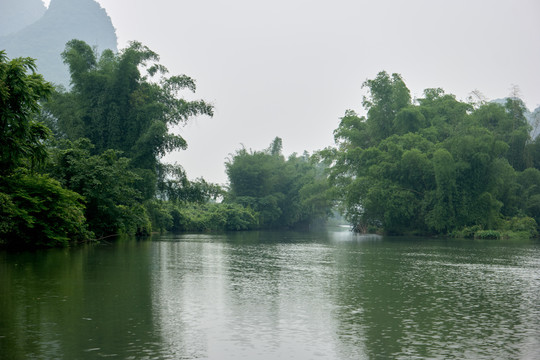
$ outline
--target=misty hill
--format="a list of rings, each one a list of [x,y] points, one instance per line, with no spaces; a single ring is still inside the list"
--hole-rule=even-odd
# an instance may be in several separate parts
[[[535,110],[531,111],[527,107],[524,115],[527,120],[527,121],[532,127],[531,135],[532,139],[535,139],[539,134],[540,136],[540,106],[538,106]],[[505,105],[506,102],[508,98],[499,98],[501,99],[496,99],[491,101],[491,102],[503,105]]]
[[[0,37],[0,49],[6,50],[8,58],[13,58],[23,56],[29,56],[37,59],[38,72],[43,74],[47,80],[57,84],[69,85],[69,76],[67,67],[62,62],[61,55],[68,41],[75,38],[82,40],[95,47],[100,52],[106,49],[117,50],[117,40],[116,33],[110,18],[102,7],[93,0],[51,0],[50,5],[41,18],[15,33]],[[8,0],[10,2],[33,3],[35,0]]]
[[[527,111],[525,115],[527,119],[527,120],[531,125],[533,129],[531,135],[534,140],[539,134],[540,136],[540,106],[533,111],[534,112]]]
[[[0,0],[0,36],[2,36],[14,33],[20,30],[36,21],[42,17],[46,11],[46,8],[41,0]]]

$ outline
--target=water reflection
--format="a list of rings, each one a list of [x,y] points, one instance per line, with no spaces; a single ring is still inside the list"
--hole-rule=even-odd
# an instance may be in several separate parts
[[[140,358],[140,354],[157,352],[150,344],[160,342],[153,335],[150,298],[147,248],[151,247],[151,243],[134,241],[130,239],[107,246],[86,246],[73,249],[43,251],[15,254],[0,253],[0,345],[1,351],[0,358],[11,359],[77,359],[115,356],[127,359],[133,352]]]
[[[345,266],[339,290],[344,310],[339,315],[343,328],[344,339],[356,344],[360,341],[365,345],[370,358],[438,358],[442,359],[483,358],[534,358],[540,356],[539,335],[539,307],[531,304],[539,299],[538,262],[531,268],[509,266],[519,260],[507,252],[509,248],[497,248],[489,245],[478,247],[455,247],[422,242],[405,247],[403,243],[392,243],[386,242],[375,246],[364,246],[358,251],[346,252],[340,260],[340,266]]]
[[[328,245],[313,243],[303,236],[296,238],[300,243],[289,242],[285,237],[291,234],[267,233],[245,239],[239,234],[216,241],[214,237],[194,239],[190,237],[180,238],[181,242],[160,243],[158,252],[160,271],[154,274],[154,305],[160,310],[159,319],[162,334],[171,348],[171,353],[194,358],[227,359],[310,359],[317,358],[326,359],[339,358],[332,295],[334,290],[332,266],[333,262],[332,252]],[[181,326],[188,322],[192,327]]]
[[[103,357],[130,359],[397,359],[425,358],[442,359],[540,358],[540,247],[538,243],[473,242],[359,236],[346,231],[331,230],[326,233],[259,232],[207,235],[158,236],[152,241],[121,240],[112,244],[42,252],[14,254],[0,253],[0,359],[93,359]]]

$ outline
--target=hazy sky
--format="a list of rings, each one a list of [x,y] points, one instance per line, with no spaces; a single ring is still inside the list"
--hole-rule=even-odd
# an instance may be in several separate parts
[[[284,153],[314,151],[333,144],[333,131],[347,108],[362,113],[363,82],[383,70],[401,74],[414,97],[421,97],[424,88],[439,87],[463,100],[474,90],[478,90],[488,99],[506,97],[513,85],[518,85],[528,107],[534,110],[540,103],[540,1],[536,0],[355,0],[271,0],[96,0],[107,10],[117,31],[120,49],[131,40],[138,40],[162,56],[160,61],[174,74],[185,74],[197,79],[197,97],[215,104],[215,116],[197,118],[180,130],[190,146],[188,150],[170,155],[166,159],[183,164],[191,178],[202,176],[212,182],[225,183],[224,163],[228,155],[242,146],[256,150],[266,148],[276,135],[283,139]]]

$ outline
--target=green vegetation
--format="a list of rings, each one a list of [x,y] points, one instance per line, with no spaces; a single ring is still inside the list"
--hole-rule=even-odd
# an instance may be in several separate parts
[[[325,223],[337,206],[356,231],[398,234],[436,234],[479,239],[493,239],[537,236],[540,219],[540,139],[530,139],[531,128],[525,117],[525,106],[518,98],[509,98],[504,105],[493,103],[464,103],[440,89],[426,89],[423,97],[413,102],[408,89],[399,75],[382,72],[374,79],[363,83],[369,92],[363,102],[368,116],[361,117],[348,109],[335,132],[336,146],[313,154],[282,156],[282,139],[277,136],[267,149],[258,151],[239,149],[225,162],[229,183],[227,190],[201,179],[190,181],[181,166],[161,163],[161,159],[167,152],[187,147],[186,141],[170,128],[186,123],[192,116],[213,114],[213,106],[202,100],[187,100],[181,96],[183,90],[195,91],[195,81],[187,76],[170,76],[153,51],[136,42],[117,54],[107,49],[99,56],[85,41],[73,40],[68,42],[62,56],[71,74],[72,89],[54,88],[35,72],[34,60],[27,58],[9,59],[0,51],[0,244],[26,247],[65,246],[75,242],[121,234],[146,235],[153,231],[234,231],[267,228],[306,228]]]
[[[159,56],[137,41],[117,54],[107,49],[100,56],[87,44],[79,39],[68,42],[62,56],[70,71],[72,87],[69,91],[61,87],[55,89],[34,72],[35,66],[32,59],[7,60],[3,52],[1,57],[2,121],[0,206],[0,243],[11,246],[56,246],[118,234],[146,235],[153,231],[234,231],[260,228],[306,226],[326,218],[332,204],[326,195],[328,187],[322,166],[313,157],[293,155],[286,160],[281,154],[281,140],[277,137],[270,150],[251,153],[244,150],[238,151],[227,165],[232,187],[227,191],[202,179],[190,181],[180,165],[163,164],[160,160],[167,152],[187,147],[186,141],[179,135],[170,131],[173,126],[186,123],[192,116],[213,114],[213,106],[201,100],[185,100],[181,95],[182,90],[195,91],[195,81],[187,76],[169,76],[166,68],[158,63]],[[264,185],[256,182],[261,179],[265,180]]]
[[[253,210],[258,214],[258,222],[261,228],[291,227],[307,227],[318,222],[324,222],[331,212],[332,203],[328,195],[328,185],[322,164],[313,156],[309,156],[306,152],[303,156],[291,155],[286,161],[281,152],[283,141],[279,138],[275,138],[269,148],[263,151],[249,151],[245,149],[238,150],[226,164],[226,171],[231,185],[224,201],[238,204]]]
[[[82,198],[76,193],[61,187],[57,181],[46,175],[36,173],[36,168],[46,161],[47,151],[44,143],[51,133],[45,126],[34,119],[39,111],[39,101],[50,95],[52,88],[41,76],[35,73],[34,60],[27,58],[21,58],[8,61],[4,52],[0,51],[0,226],[0,239],[4,244],[22,246],[64,245],[71,241],[87,238],[89,234],[84,220]]]
[[[220,189],[203,181],[189,182],[181,168],[163,164],[158,160],[168,151],[186,146],[185,139],[169,132],[169,126],[186,122],[190,116],[202,114],[212,115],[212,106],[202,101],[185,101],[179,94],[182,89],[195,90],[194,81],[186,76],[165,76],[167,70],[157,62],[159,56],[137,42],[118,54],[106,50],[98,59],[91,47],[79,40],[71,40],[62,56],[69,67],[72,78],[72,90],[66,91],[61,88],[55,90],[40,75],[36,74],[34,60],[27,58],[8,60],[4,52],[0,52],[0,114],[1,118],[0,165],[0,243],[10,246],[54,246],[121,233],[134,234],[148,234],[154,228],[159,229],[169,214],[156,213],[154,203],[167,200],[176,206],[179,202],[204,201],[220,193]]]
[[[178,94],[185,89],[195,92],[195,81],[187,76],[167,76],[167,69],[158,62],[159,56],[140,43],[134,42],[117,55],[108,49],[98,58],[91,47],[79,39],[68,42],[62,56],[70,71],[72,87],[71,91],[58,91],[45,107],[52,116],[51,122],[57,131],[57,137],[66,138],[73,141],[82,137],[89,139],[94,146],[92,153],[98,154],[110,149],[118,150],[136,163],[137,167],[153,171],[158,171],[160,157],[173,150],[186,148],[187,144],[183,137],[170,133],[170,126],[185,123],[191,116],[202,115],[212,116],[212,106],[202,101],[186,101]]]
[[[369,92],[363,103],[368,117],[360,117],[352,111],[347,111],[335,133],[336,147],[326,149],[321,153],[333,164],[330,170],[330,179],[348,220],[361,232],[373,227],[392,234],[420,233],[425,234],[454,234],[482,238],[500,238],[520,231],[534,236],[540,219],[538,188],[540,184],[539,171],[536,167],[538,156],[538,140],[530,141],[531,128],[524,117],[525,107],[519,98],[509,98],[504,105],[492,103],[473,104],[461,102],[441,89],[426,89],[423,97],[412,102],[409,91],[399,75],[380,72],[377,77],[364,83]]]
[[[158,62],[159,56],[140,43],[135,42],[116,55],[111,50],[104,51],[99,58],[89,45],[79,39],[68,42],[62,56],[70,71],[72,82],[71,91],[57,89],[44,107],[43,120],[54,132],[56,140],[50,150],[52,157],[47,169],[63,186],[84,196],[86,207],[85,215],[90,228],[99,237],[118,233],[147,234],[153,229],[162,229],[172,214],[156,210],[155,204],[158,199],[170,201],[173,205],[179,202],[204,201],[220,192],[214,186],[203,181],[190,183],[181,168],[162,164],[159,159],[169,151],[186,148],[186,141],[180,136],[170,132],[171,126],[187,122],[191,116],[202,115],[212,116],[212,106],[201,100],[188,101],[179,95],[183,89],[195,92],[195,81],[186,76],[167,76],[167,69]]]
[[[73,143],[64,141],[61,146],[51,149],[52,155],[47,170],[65,187],[83,196],[85,200],[85,215],[89,226],[98,238],[117,233],[146,234],[150,232],[151,228],[150,221],[142,204],[144,197],[137,185],[143,180],[138,174],[137,169],[131,168],[129,159],[121,156],[119,151],[110,149],[98,155],[91,155],[92,145],[87,139],[83,138]]]

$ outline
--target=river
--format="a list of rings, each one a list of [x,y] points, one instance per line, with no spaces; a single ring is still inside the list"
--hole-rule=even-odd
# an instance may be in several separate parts
[[[135,359],[269,359],[536,359],[540,358],[540,242],[526,240],[517,242],[363,236],[336,229],[321,232],[246,232],[223,234],[160,235],[144,240],[121,238],[113,242],[65,249],[17,253],[0,252],[0,359],[97,359],[102,358]]]

